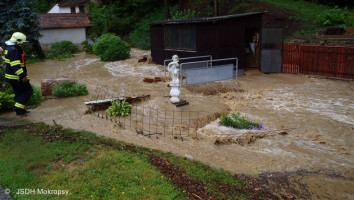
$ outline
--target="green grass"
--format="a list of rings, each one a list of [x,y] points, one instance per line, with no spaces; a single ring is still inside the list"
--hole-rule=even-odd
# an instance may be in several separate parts
[[[208,185],[208,190],[218,196],[222,196],[232,199],[247,199],[247,193],[238,190],[243,184],[238,181],[236,176],[222,170],[217,170],[198,162],[191,161],[170,154],[132,145],[98,136],[92,133],[48,126],[43,124],[35,124],[24,128],[22,127],[0,131],[0,185],[11,190],[11,196],[15,199],[188,199],[186,192],[174,184],[154,166],[149,161],[149,155],[153,154],[165,158],[180,169],[185,171],[190,177],[200,180]],[[15,195],[16,191],[21,188],[38,189],[69,190],[69,196],[43,195],[34,194],[30,195]],[[219,188],[221,182],[235,187],[234,191],[223,192]]]
[[[158,155],[165,158],[172,164],[176,165],[181,169],[185,170],[186,174],[187,174],[193,178],[197,179],[209,184],[211,192],[217,195],[219,190],[220,184],[218,183],[226,183],[234,187],[230,187],[228,193],[225,193],[222,195],[228,199],[237,199],[241,200],[243,199],[247,199],[247,195],[244,191],[240,191],[239,188],[245,185],[237,179],[237,175],[233,175],[229,172],[225,171],[222,169],[217,170],[211,167],[201,163],[193,161],[191,161],[181,157],[178,157],[172,154],[162,154]]]

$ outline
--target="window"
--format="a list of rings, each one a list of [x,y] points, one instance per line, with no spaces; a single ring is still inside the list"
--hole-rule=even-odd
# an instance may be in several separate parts
[[[75,7],[70,7],[71,13],[76,13]]]
[[[81,13],[85,13],[84,7],[86,6],[84,5],[80,5],[79,8],[79,12]]]
[[[194,25],[183,25],[181,26],[171,26],[165,27],[165,48],[177,49],[192,50],[196,50],[196,29]]]

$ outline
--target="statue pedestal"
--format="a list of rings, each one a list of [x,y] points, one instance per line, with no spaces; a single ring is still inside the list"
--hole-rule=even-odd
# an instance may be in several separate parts
[[[177,83],[175,82],[171,82],[169,85],[171,86],[170,95],[171,96],[170,101],[172,103],[176,103],[180,102],[180,97],[179,99],[180,92],[179,85],[178,81]]]

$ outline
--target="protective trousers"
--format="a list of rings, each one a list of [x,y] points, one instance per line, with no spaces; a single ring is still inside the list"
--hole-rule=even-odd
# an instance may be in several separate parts
[[[33,92],[33,90],[31,84],[30,85],[29,81],[24,82],[16,81],[11,81],[11,83],[10,83],[14,91],[15,95],[15,100],[14,111],[15,111],[17,115],[22,115],[26,113],[26,109],[25,106],[29,100]]]

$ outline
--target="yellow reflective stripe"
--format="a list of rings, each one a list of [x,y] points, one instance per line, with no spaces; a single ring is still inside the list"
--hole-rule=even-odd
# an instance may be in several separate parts
[[[24,67],[24,63],[20,63],[21,67]]]
[[[5,63],[6,63],[10,64],[10,60],[9,59],[5,59]]]
[[[24,72],[22,68],[21,68],[14,73],[17,75],[19,75]]]
[[[19,76],[7,74],[5,74],[5,78],[10,79],[19,80]]]
[[[16,102],[15,105],[15,107],[22,108],[20,109],[25,109],[25,106],[22,104]]]
[[[5,50],[4,53],[6,56],[8,54],[8,50]]]
[[[10,62],[10,65],[13,66],[21,64],[20,60],[17,60]]]

